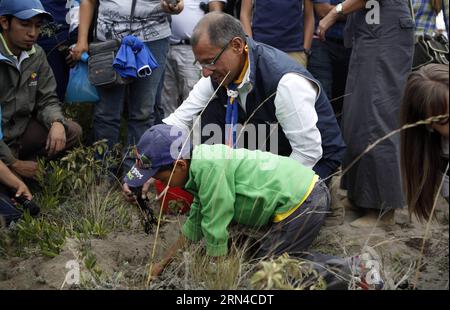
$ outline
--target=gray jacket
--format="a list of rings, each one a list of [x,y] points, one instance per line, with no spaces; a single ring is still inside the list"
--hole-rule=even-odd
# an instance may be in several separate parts
[[[23,60],[20,66],[20,70],[16,67],[13,56],[9,50],[3,38],[0,33],[0,107],[2,111],[2,115],[1,124],[4,137],[0,144],[0,158],[5,164],[10,165],[16,160],[9,146],[23,135],[30,119],[35,118],[46,127],[50,129],[52,122],[59,120],[64,120],[60,103],[56,93],[56,81],[52,71],[47,61],[45,52],[38,45],[34,45],[32,49],[28,52],[29,58]]]

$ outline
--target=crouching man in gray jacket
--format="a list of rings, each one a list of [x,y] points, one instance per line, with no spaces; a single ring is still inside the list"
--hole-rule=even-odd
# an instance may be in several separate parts
[[[39,35],[42,23],[46,20],[52,20],[52,16],[45,11],[39,0],[1,0],[0,6],[0,110],[3,138],[0,142],[0,159],[18,176],[28,178],[35,178],[37,170],[37,156],[51,158],[77,144],[82,132],[81,128],[78,124],[64,118],[59,100],[56,93],[56,81],[42,49],[35,44]]]

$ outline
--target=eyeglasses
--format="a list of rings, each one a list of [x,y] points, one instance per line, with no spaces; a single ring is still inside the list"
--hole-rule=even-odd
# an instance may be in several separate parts
[[[216,63],[227,48],[232,40],[231,40],[224,46],[223,46],[219,53],[218,53],[210,63],[198,63],[200,62],[196,59],[193,64],[194,65],[198,64],[204,69],[214,69],[215,67],[215,63]]]
[[[438,120],[437,123],[439,125],[443,126],[449,123],[449,117],[447,116],[448,117],[444,117]]]

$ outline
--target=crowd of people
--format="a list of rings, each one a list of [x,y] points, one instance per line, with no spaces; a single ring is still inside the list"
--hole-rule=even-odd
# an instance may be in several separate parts
[[[448,0],[377,1],[371,8],[366,0],[247,0],[237,1],[215,0],[80,0],[57,1],[45,0],[0,0],[0,214],[6,224],[20,219],[22,213],[15,205],[14,197],[33,198],[26,182],[37,175],[37,157],[55,159],[81,142],[82,127],[63,115],[64,96],[70,70],[89,49],[89,42],[124,38],[131,35],[142,42],[154,57],[158,66],[148,75],[114,87],[97,87],[100,100],[93,105],[93,141],[106,139],[109,149],[120,142],[121,119],[125,116],[127,135],[123,146],[124,162],[111,173],[123,177],[123,192],[128,200],[133,201],[132,187],[144,187],[144,193],[155,178],[168,186],[182,187],[195,197],[181,237],[168,251],[163,261],[154,268],[153,275],[159,275],[185,241],[206,240],[206,254],[213,257],[227,255],[228,226],[233,222],[254,227],[267,227],[267,234],[253,254],[257,257],[280,255],[285,252],[315,261],[331,288],[349,287],[340,275],[350,274],[364,261],[361,256],[339,258],[321,254],[304,254],[318,233],[331,204],[328,186],[332,177],[343,171],[340,187],[347,192],[346,203],[363,211],[361,217],[349,224],[354,227],[390,226],[395,222],[395,211],[405,206],[420,219],[430,219],[432,205],[439,188],[448,202],[448,50],[446,64],[425,64],[412,72],[416,36],[436,34],[436,16],[442,13],[448,31]],[[361,281],[367,287],[382,288],[382,281],[375,275],[375,281]],[[408,126],[401,133],[383,138],[402,126]],[[376,147],[364,153],[376,141]],[[324,266],[333,266],[332,274]]]

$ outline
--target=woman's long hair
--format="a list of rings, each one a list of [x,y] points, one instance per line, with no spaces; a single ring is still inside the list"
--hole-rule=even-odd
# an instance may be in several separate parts
[[[441,135],[431,129],[431,125],[420,125],[401,131],[401,161],[403,181],[408,207],[411,214],[415,214],[419,218],[429,220],[434,200],[440,181]],[[437,64],[429,64],[412,73],[409,77],[405,89],[401,111],[401,125],[410,124],[435,116],[448,114],[449,94],[449,66]]]

